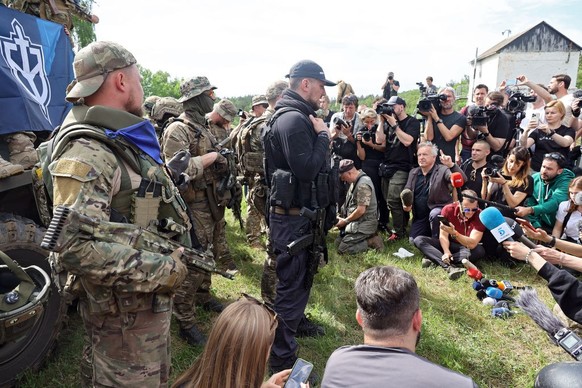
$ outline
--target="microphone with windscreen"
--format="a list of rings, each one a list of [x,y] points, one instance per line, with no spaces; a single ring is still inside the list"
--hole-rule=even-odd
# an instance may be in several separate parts
[[[408,207],[412,206],[413,202],[413,192],[409,189],[405,188],[401,193],[400,195],[403,206]]]
[[[461,189],[464,185],[465,184],[463,176],[460,172],[455,172],[451,173],[450,179],[452,186],[456,189],[457,193],[458,200],[461,201],[462,199]]]
[[[495,237],[496,241],[500,243],[504,241],[519,241],[531,249],[538,247],[530,240],[524,236],[523,231],[517,222],[510,218],[503,216],[499,210],[493,207],[488,207],[479,214],[480,219],[483,224],[491,233]]]

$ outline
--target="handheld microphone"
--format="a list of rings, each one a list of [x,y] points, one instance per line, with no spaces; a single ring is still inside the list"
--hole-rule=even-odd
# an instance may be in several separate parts
[[[488,207],[479,214],[479,218],[484,225],[492,234],[499,243],[506,241],[519,241],[531,249],[536,248],[536,245],[524,236],[523,231],[517,222],[516,222],[510,218],[504,217],[499,210],[493,207]]]
[[[459,172],[453,172],[450,177],[451,182],[452,186],[456,189],[457,193],[457,198],[460,202],[462,199],[461,189],[465,183],[462,174]]]
[[[532,318],[536,324],[549,334],[553,341],[557,343],[576,360],[582,361],[582,339],[571,330],[565,327],[563,323],[559,320],[539,298],[535,289],[528,289],[520,291],[520,295],[515,304],[522,309],[526,314]]]

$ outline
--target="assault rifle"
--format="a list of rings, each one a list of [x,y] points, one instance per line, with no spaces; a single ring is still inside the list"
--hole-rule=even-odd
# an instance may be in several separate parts
[[[327,248],[325,240],[325,229],[326,209],[317,207],[314,211],[304,207],[300,211],[300,215],[309,219],[312,225],[312,233],[301,237],[287,245],[287,253],[292,256],[297,254],[304,249],[308,249],[310,258],[308,265],[305,281],[305,286],[308,290],[312,285],[314,277],[317,272],[322,259],[327,262],[328,256]]]
[[[217,145],[218,151],[227,161],[228,169],[228,173],[220,182],[217,189],[218,194],[222,197],[227,190],[231,192],[231,199],[227,205],[228,208],[232,209],[234,217],[238,220],[241,230],[244,229],[243,224],[241,206],[241,195],[242,189],[237,188],[237,169],[236,156],[233,150],[222,147],[230,141],[230,137],[227,137]]]
[[[157,224],[147,228],[142,228],[132,224],[104,221],[86,216],[71,208],[60,205],[55,208],[53,217],[42,242],[41,247],[49,251],[59,253],[66,250],[76,236],[86,240],[95,240],[126,245],[138,250],[148,251],[165,255],[169,255],[177,249],[183,246],[157,230]],[[184,261],[205,272],[219,274],[229,279],[234,279],[233,275],[217,269],[213,259],[205,256],[204,252],[193,248],[184,247],[182,255]],[[162,226],[169,226],[174,225],[169,218],[161,222]]]

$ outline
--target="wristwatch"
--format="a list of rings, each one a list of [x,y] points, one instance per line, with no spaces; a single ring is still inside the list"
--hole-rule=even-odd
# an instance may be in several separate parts
[[[490,136],[490,134],[488,131],[487,133],[483,133],[483,137],[486,138]]]
[[[440,119],[436,121],[437,126],[439,123],[443,123],[443,121],[444,120]]]

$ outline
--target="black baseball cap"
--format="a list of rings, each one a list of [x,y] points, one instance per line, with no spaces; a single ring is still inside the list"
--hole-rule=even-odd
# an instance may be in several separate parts
[[[400,104],[401,105],[406,106],[406,101],[401,98],[397,96],[393,96],[388,100],[387,104],[390,105]]]
[[[324,82],[325,86],[335,86],[335,83],[326,79],[322,68],[316,63],[310,60],[301,60],[292,66],[290,72],[284,77],[289,78],[311,78],[320,80]]]

